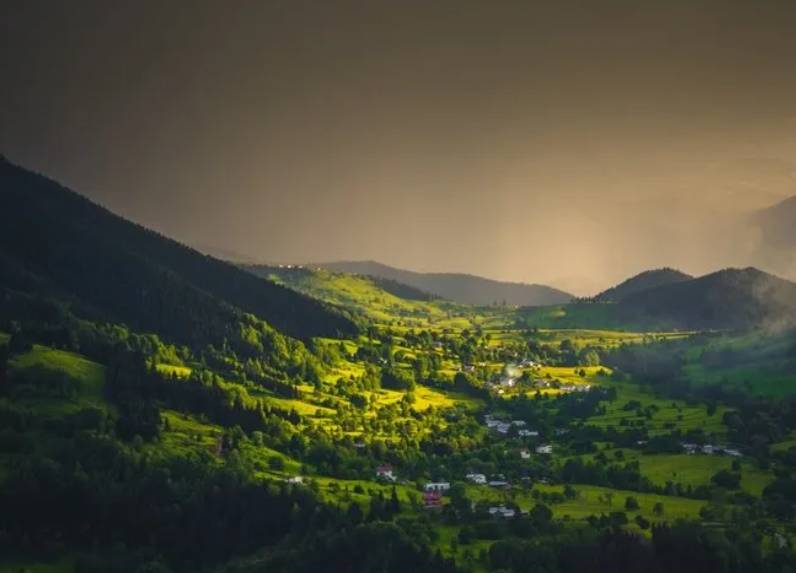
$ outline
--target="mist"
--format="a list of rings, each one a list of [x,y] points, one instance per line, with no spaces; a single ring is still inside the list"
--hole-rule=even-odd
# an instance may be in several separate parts
[[[0,23],[0,63],[6,87],[0,92],[0,151],[16,162],[44,172],[126,217],[224,258],[264,262],[295,262],[370,259],[413,270],[466,272],[506,280],[545,283],[585,296],[646,268],[671,266],[693,274],[758,263],[760,233],[746,223],[750,214],[796,193],[796,45],[794,4],[775,2],[526,3],[522,2],[345,3],[334,5],[298,2],[193,2],[189,5],[142,2],[129,7],[82,1],[62,5],[42,2],[11,3]]]

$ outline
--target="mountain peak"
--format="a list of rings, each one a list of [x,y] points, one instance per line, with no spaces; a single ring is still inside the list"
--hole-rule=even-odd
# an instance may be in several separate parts
[[[598,294],[594,299],[600,302],[618,302],[629,296],[642,291],[660,286],[691,280],[693,277],[676,269],[668,267],[648,270],[642,272],[627,279],[621,283]]]

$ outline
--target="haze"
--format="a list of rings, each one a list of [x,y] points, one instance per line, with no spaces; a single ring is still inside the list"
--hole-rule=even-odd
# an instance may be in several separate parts
[[[646,268],[669,265],[694,274],[749,262],[756,238],[741,230],[740,217],[796,193],[796,5],[791,2],[322,2],[3,2],[0,23],[0,151],[14,161],[47,174],[129,218],[214,254],[248,261],[289,262],[370,259],[415,270],[468,272],[501,279],[545,283],[585,295]]]

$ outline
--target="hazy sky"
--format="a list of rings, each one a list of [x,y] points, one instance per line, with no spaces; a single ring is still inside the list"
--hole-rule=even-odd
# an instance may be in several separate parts
[[[117,212],[171,236],[216,253],[264,261],[320,261],[338,259],[372,259],[417,270],[462,271],[518,281],[545,282],[583,294],[648,267],[671,265],[693,273],[746,262],[748,237],[740,235],[733,217],[796,194],[796,2],[788,1],[467,2],[197,1],[140,2],[0,0],[0,151],[14,161],[46,173]]]

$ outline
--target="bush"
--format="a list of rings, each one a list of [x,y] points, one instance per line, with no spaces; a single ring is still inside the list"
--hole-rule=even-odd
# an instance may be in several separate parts
[[[284,470],[285,465],[284,458],[275,455],[268,458],[268,466],[271,470],[280,471]]]

